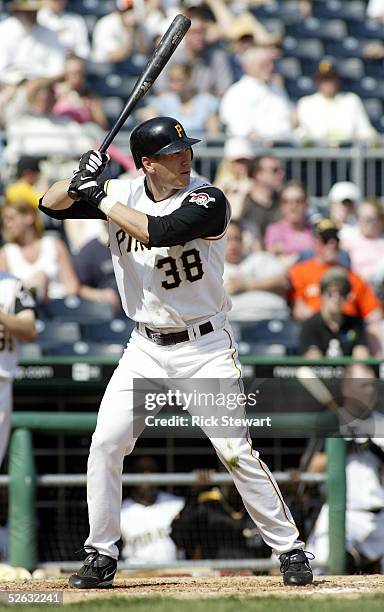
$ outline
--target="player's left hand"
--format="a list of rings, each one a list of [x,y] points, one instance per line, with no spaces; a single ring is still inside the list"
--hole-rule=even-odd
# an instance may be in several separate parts
[[[77,171],[74,175],[70,183],[68,190],[71,194],[76,193],[79,197],[84,199],[91,204],[97,207],[106,196],[104,189],[96,182],[95,176],[86,171]]]

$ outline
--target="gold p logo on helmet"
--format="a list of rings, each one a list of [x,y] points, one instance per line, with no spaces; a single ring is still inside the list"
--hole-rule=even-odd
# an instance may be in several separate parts
[[[175,128],[178,134],[179,138],[182,138],[183,136],[183,129],[181,125],[176,123]]]

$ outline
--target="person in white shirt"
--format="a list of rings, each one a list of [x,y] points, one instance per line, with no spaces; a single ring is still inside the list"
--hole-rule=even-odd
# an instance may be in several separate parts
[[[37,23],[37,10],[43,6],[40,0],[15,0],[6,7],[15,14],[0,22],[0,81],[4,84],[11,84],[18,83],[25,79],[58,77],[62,75],[64,69],[65,55],[65,50],[60,42],[57,34],[51,30]]]
[[[291,140],[293,136],[291,106],[284,88],[276,81],[273,62],[275,53],[272,49],[252,47],[243,53],[241,60],[245,74],[240,80],[229,87],[221,102],[220,117],[230,135],[245,137],[265,141]]]
[[[383,0],[369,0],[367,7],[367,14],[368,18],[376,20],[384,23],[384,5]]]
[[[232,308],[229,314],[229,320],[238,322],[253,321],[275,318],[280,319],[288,319],[289,315],[288,305],[282,291],[277,289],[285,282],[283,280],[285,269],[282,263],[273,254],[262,251],[245,256],[242,235],[242,229],[240,223],[236,221],[231,221],[227,231],[228,236],[223,278],[225,286],[231,297]]]
[[[340,433],[345,436],[348,442],[347,464],[346,468],[347,484],[346,546],[354,561],[357,571],[362,563],[379,561],[383,559],[384,543],[384,490],[382,472],[384,456],[384,415],[375,408],[378,398],[378,382],[371,367],[367,365],[354,363],[346,368],[341,386],[344,403],[339,415]],[[316,523],[307,543],[315,555],[318,563],[326,564],[329,553],[328,533],[329,525],[329,504],[324,504],[317,519]],[[309,467],[310,472],[325,472],[327,458],[325,453],[315,453]]]
[[[97,62],[120,62],[130,58],[136,53],[146,53],[147,49],[147,45],[145,31],[142,24],[142,17],[140,12],[136,8],[134,0],[116,0],[116,10],[106,15],[98,20],[95,26],[93,34],[93,59]]]
[[[172,521],[182,509],[184,505],[184,498],[159,490],[156,486],[143,483],[133,488],[130,496],[123,500],[121,512],[121,534],[123,542],[122,557],[129,563],[150,563],[154,561],[158,563],[167,563],[177,561],[177,548],[170,535]],[[153,474],[159,471],[156,461],[150,457],[142,457],[135,462],[134,473],[141,474]]]
[[[297,115],[298,123],[297,134],[299,138],[305,141],[312,141],[325,144],[336,144],[343,141],[370,141],[375,140],[377,134],[370,121],[360,98],[354,92],[341,92],[341,80],[338,72],[330,62],[323,60],[319,65],[315,78],[317,85],[317,93],[301,98],[297,103]]]
[[[86,22],[82,16],[66,12],[67,0],[45,0],[44,5],[38,12],[37,19],[39,24],[48,28],[55,32],[66,51],[84,59],[88,58],[90,54],[90,47]]]

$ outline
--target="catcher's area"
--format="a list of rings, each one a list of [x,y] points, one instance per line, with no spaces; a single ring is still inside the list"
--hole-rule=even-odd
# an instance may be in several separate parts
[[[285,587],[280,576],[238,576],[232,575],[216,577],[164,576],[117,578],[113,589],[76,590],[69,588],[67,578],[59,578],[40,580],[27,580],[3,582],[1,590],[34,591],[58,590],[64,592],[64,603],[70,603],[87,600],[93,598],[103,598],[121,596],[127,597],[131,596],[140,597],[162,596],[180,598],[210,598],[232,596],[239,597],[276,596],[280,597],[297,596],[320,597],[326,595],[353,598],[361,597],[365,595],[379,594],[384,595],[384,575],[352,576],[316,576],[313,584],[306,587]]]

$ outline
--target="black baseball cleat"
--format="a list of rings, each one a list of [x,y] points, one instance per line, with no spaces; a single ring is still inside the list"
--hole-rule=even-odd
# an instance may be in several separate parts
[[[80,570],[69,578],[69,585],[74,588],[82,589],[101,588],[107,588],[112,586],[113,581],[117,568],[117,561],[109,556],[102,555],[95,550],[88,554]]]
[[[315,558],[311,553],[307,553],[300,549],[295,549],[285,553],[281,554],[279,558],[281,563],[280,570],[283,575],[283,580],[285,585],[296,586],[303,586],[312,583],[313,579],[313,576],[307,555],[312,555],[310,559]]]

